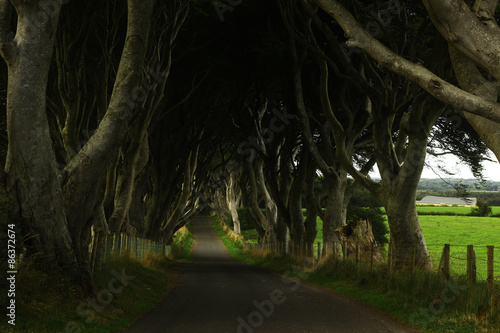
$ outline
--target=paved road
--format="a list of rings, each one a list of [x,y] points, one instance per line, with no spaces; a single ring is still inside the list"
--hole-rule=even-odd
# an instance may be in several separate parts
[[[300,281],[288,279],[285,275],[274,274],[258,267],[243,264],[231,258],[212,227],[208,218],[201,217],[193,219],[192,226],[196,243],[192,263],[187,264],[178,281],[178,286],[154,309],[123,332],[128,333],[155,333],[159,332],[208,333],[236,332],[241,333],[264,332],[309,332],[313,333],[328,332],[342,333],[367,332],[417,332],[398,323],[386,315],[347,298]]]

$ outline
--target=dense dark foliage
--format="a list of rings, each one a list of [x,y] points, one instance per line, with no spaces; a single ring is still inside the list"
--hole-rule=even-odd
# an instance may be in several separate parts
[[[372,195],[368,190],[361,188],[354,195],[351,199],[347,212],[347,224],[354,223],[357,221],[368,219],[371,223],[374,236],[379,246],[382,246],[388,243],[387,235],[389,230],[385,221],[385,214],[381,207],[382,205],[379,200]]]

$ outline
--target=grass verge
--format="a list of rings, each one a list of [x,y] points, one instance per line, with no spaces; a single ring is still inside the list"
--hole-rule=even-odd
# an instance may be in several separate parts
[[[417,272],[413,274],[406,272],[395,272],[390,275],[385,264],[374,268],[373,272],[366,266],[361,265],[357,266],[351,261],[327,261],[316,269],[306,268],[304,272],[296,275],[298,277],[369,304],[381,310],[389,313],[400,321],[425,332],[437,333],[452,332],[500,332],[500,294],[498,290],[493,298],[497,304],[491,312],[490,296],[484,283],[470,285],[460,278],[453,279],[449,282],[443,281],[439,273]],[[236,259],[252,264],[257,264],[281,273],[300,263],[289,256],[273,256],[268,253],[259,253],[248,251],[239,241],[236,245],[214,218],[212,223],[229,252]]]
[[[168,292],[169,270],[175,262],[163,256],[149,254],[142,262],[128,256],[121,256],[105,263],[100,271],[94,275],[93,280],[96,292],[93,297],[85,297],[81,292],[79,287],[62,271],[55,270],[44,272],[34,269],[30,263],[25,262],[19,267],[16,279],[16,326],[9,325],[4,318],[0,323],[0,332],[18,332],[51,333],[57,332],[70,333],[85,332],[100,333],[115,332],[129,326],[140,316],[155,306],[164,296]],[[178,232],[171,254],[178,255],[184,262],[190,258],[190,247],[192,243],[192,235],[186,227]],[[0,302],[3,309],[7,308],[3,298]],[[1,284],[0,288],[3,296],[5,286]]]

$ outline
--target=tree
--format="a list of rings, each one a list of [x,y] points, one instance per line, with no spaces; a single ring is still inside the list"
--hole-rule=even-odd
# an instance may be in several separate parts
[[[38,261],[41,265],[70,267],[74,267],[76,263],[71,238],[66,223],[66,216],[62,198],[63,194],[59,182],[59,173],[50,137],[46,106],[46,93],[49,69],[61,6],[60,2],[48,1],[39,1],[37,7],[22,1],[1,0],[0,5],[0,53],[8,66],[7,111],[8,151],[5,169],[8,175],[8,189],[17,200],[18,213],[26,227],[34,235],[32,253],[41,252],[44,258]],[[16,9],[17,25],[15,34],[11,32],[12,9]]]
[[[88,251],[92,227],[107,229],[106,220],[109,216],[112,230],[121,230],[131,209],[133,199],[144,198],[146,164],[148,152],[148,130],[152,117],[157,114],[170,67],[173,42],[187,14],[188,1],[180,0],[168,4],[151,1],[130,0],[126,3],[90,1],[82,8],[82,3],[70,2],[61,14],[63,28],[57,29],[62,3],[55,1],[38,1],[36,7],[24,1],[0,1],[0,52],[8,67],[7,115],[8,153],[6,168],[10,188],[18,202],[19,213],[30,232],[38,236],[33,239],[33,253],[43,253],[45,265],[71,266],[84,281],[86,292],[93,292],[89,274]],[[47,90],[49,71],[55,39],[57,41],[51,82],[58,83]],[[144,69],[147,52],[160,56],[148,58],[155,69]],[[120,148],[127,161],[118,168]],[[93,11],[97,6],[103,6],[102,11]],[[72,20],[77,15],[86,19]],[[90,46],[93,50],[87,53],[85,48]],[[119,14],[127,12],[126,19]],[[195,164],[196,154],[190,161]],[[10,32],[16,26],[16,34]],[[153,8],[158,9],[152,17]],[[11,22],[11,16],[18,19]]]
[[[472,207],[471,210],[470,215],[475,216],[479,216],[483,217],[490,216],[492,213],[492,208],[488,205],[489,204],[485,201],[478,200],[476,203],[476,207]]]
[[[378,246],[382,247],[389,242],[387,236],[389,230],[386,225],[385,220],[385,214],[381,208],[382,207],[382,203],[368,191],[363,188],[359,188],[351,198],[347,211],[347,221],[352,223],[368,219],[370,221],[374,237],[377,242]]]
[[[307,120],[307,109],[318,109],[327,127],[327,132],[321,132],[322,141],[328,143],[333,139],[334,145],[330,144],[330,165],[326,165],[315,157],[318,166],[326,176],[330,172],[338,170],[339,179],[345,184],[347,172],[354,177],[358,183],[366,187],[383,202],[389,217],[392,239],[396,247],[396,266],[408,265],[410,244],[417,248],[416,263],[423,267],[431,267],[424,238],[419,223],[415,205],[416,189],[425,158],[425,152],[427,145],[427,137],[442,108],[420,96],[418,91],[407,82],[385,71],[363,55],[346,55],[340,43],[342,39],[338,29],[306,1],[301,1],[304,11],[308,13],[315,28],[309,27],[300,39],[304,45],[303,49],[311,50],[315,56],[312,61],[305,56],[305,51],[298,52],[296,47],[293,56],[295,64],[300,64],[299,58],[304,63],[312,63],[317,68],[304,72],[316,74],[315,82],[306,85],[315,89],[312,96],[319,100],[319,105],[310,106],[312,98],[306,99],[301,67],[296,65],[294,78],[296,103],[303,122]],[[398,35],[398,29],[392,34],[385,30],[387,39],[402,53],[412,49],[416,45],[407,45],[403,36]],[[379,184],[364,175],[371,168],[370,163],[376,160],[383,179]],[[370,142],[374,142],[358,156],[365,156],[365,170],[357,170],[361,163],[356,164],[355,150]],[[313,136],[307,133],[308,125],[306,121],[303,128],[310,150],[314,153]],[[346,207],[349,200],[344,198],[344,189],[333,191],[341,194],[342,202],[337,202],[333,207]],[[291,29],[293,38],[302,34]],[[366,156],[372,148],[374,160]],[[345,217],[340,217],[338,225],[345,223]],[[294,48],[293,40],[289,43]],[[307,22],[301,25],[307,27]],[[438,112],[433,111],[438,106]]]
[[[335,155],[338,148],[332,138],[333,130],[326,121],[321,122],[317,120],[324,118],[319,91],[306,87],[317,87],[318,81],[325,82],[324,74],[326,63],[333,64],[335,55],[331,55],[331,50],[326,50],[320,47],[322,43],[318,41],[332,36],[333,32],[326,24],[322,24],[321,19],[306,5],[301,9],[295,1],[281,1],[281,12],[284,24],[288,32],[290,60],[289,79],[292,83],[290,89],[292,98],[286,101],[300,114],[302,136],[304,143],[303,149],[308,149],[308,158],[313,161],[314,168],[318,167],[324,178],[323,186],[327,197],[324,211],[318,203],[311,211],[319,214],[323,221],[323,234],[324,254],[340,256],[340,242],[335,230],[346,223],[346,215],[348,202],[356,186],[348,189],[347,182],[347,173]],[[364,147],[361,138],[370,122],[369,115],[358,107],[362,101],[351,88],[347,80],[335,87],[339,94],[344,94],[341,105],[357,116],[343,117],[342,121],[348,130],[345,132],[347,155],[352,156]],[[374,164],[368,158],[363,161],[365,165],[365,172],[369,171]],[[309,190],[310,200],[314,200],[314,192]],[[315,218],[314,214],[308,218],[308,225]],[[315,34],[312,27],[312,21],[319,32]],[[347,72],[353,69],[346,65]],[[320,69],[316,68],[318,61]],[[343,75],[337,71],[339,77]]]

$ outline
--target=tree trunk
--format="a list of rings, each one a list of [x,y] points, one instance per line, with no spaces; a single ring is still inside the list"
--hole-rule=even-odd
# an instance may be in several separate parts
[[[239,192],[237,187],[238,183],[236,178],[241,174],[236,170],[232,170],[232,172],[230,173],[228,181],[226,181],[226,191],[225,193],[226,197],[226,201],[229,212],[230,212],[233,224],[233,231],[238,234],[241,234],[241,227],[237,209],[241,200],[241,194],[237,193]]]
[[[424,236],[421,229],[416,208],[416,195],[421,173],[424,165],[427,145],[427,136],[421,133],[420,137],[410,137],[403,164],[397,174],[394,174],[382,160],[383,158],[379,156],[377,163],[378,163],[382,179],[382,190],[379,194],[379,198],[385,207],[388,218],[388,222],[391,234],[391,242],[393,245],[393,260],[395,266],[399,268],[409,267],[412,249],[415,251],[415,265],[423,269],[432,269],[432,265],[428,252]],[[412,129],[418,127],[418,122],[412,122]],[[376,147],[380,145],[375,141]]]
[[[134,186],[134,191],[132,195],[132,201],[130,205],[129,212],[129,222],[132,227],[136,229],[136,235],[144,235],[145,231],[145,219],[147,211],[147,207],[145,202],[145,198],[147,193],[148,185],[148,170],[144,169],[136,178]]]
[[[256,164],[257,164],[257,182],[260,188],[266,207],[266,229],[265,242],[272,243],[276,241],[275,229],[277,222],[277,205],[273,200],[268,190],[265,180],[263,169],[263,162],[259,159]]]
[[[346,221],[346,215],[347,211],[344,200],[344,196],[346,187],[346,172],[342,170],[339,171],[340,176],[331,176],[325,179],[326,185],[329,193],[323,221],[323,255],[339,257],[341,252],[340,240],[335,232],[336,229],[344,225]]]
[[[184,179],[182,185],[182,190],[175,207],[173,211],[166,222],[162,225],[161,230],[164,234],[164,239],[166,242],[170,242],[177,224],[180,222],[181,218],[184,214],[189,199],[192,194],[192,190],[195,172],[197,167],[197,160],[198,156],[199,146],[197,146],[189,155],[186,165],[186,169],[184,173]]]
[[[161,181],[159,173],[156,169],[156,166],[151,165],[151,171],[150,178],[151,188],[148,193],[148,196],[146,200],[146,204],[145,229],[143,236],[151,239],[155,232],[154,230],[159,230],[160,225],[155,225],[156,217],[160,214],[160,210],[161,202],[160,198],[162,195],[162,190]]]
[[[55,157],[50,137],[46,106],[46,92],[49,69],[61,3],[39,0],[36,6],[24,1],[12,1],[18,13],[17,30],[14,41],[9,29],[11,5],[9,1],[3,0],[0,4],[0,16],[8,19],[0,23],[0,52],[8,66],[7,115],[8,149],[5,171],[8,175],[8,187],[17,201],[18,212],[29,233],[35,236],[30,241],[33,246],[30,250],[30,254],[39,253],[42,258],[37,258],[37,262],[45,268],[59,264],[64,267],[74,266],[75,258],[69,233],[67,228]],[[49,12],[44,10],[50,8]]]
[[[114,210],[108,222],[111,232],[120,232],[122,228],[125,218],[129,211],[133,196],[133,192],[135,188],[136,175],[138,175],[147,164],[149,154],[148,141],[148,137],[144,134],[145,130],[139,133],[138,138],[131,139],[139,141],[132,141],[124,157],[122,165],[119,172],[116,188],[116,194],[114,204]]]
[[[96,195],[100,192],[106,170],[106,168],[116,155],[126,134],[130,116],[136,106],[138,94],[137,89],[141,88],[141,81],[146,48],[151,24],[150,18],[153,0],[128,0],[128,23],[126,39],[116,78],[115,84],[108,109],[96,131],[85,145],[66,167],[62,176],[63,196],[68,225],[81,271],[88,276],[88,250],[81,240],[86,238],[86,233],[90,232],[89,222],[90,223],[98,201]]]
[[[309,155],[307,149],[303,149],[300,158],[300,160],[295,177],[289,191],[289,207],[291,220],[290,237],[291,241],[297,244],[302,244],[304,240],[305,229],[304,220],[304,216],[302,208],[302,194],[307,173]]]
[[[260,241],[263,241],[265,239],[266,229],[267,227],[266,218],[260,209],[258,201],[258,186],[256,177],[254,167],[250,161],[248,164],[248,169],[249,181],[251,193],[251,206],[252,210],[257,222],[261,226],[257,230],[259,234]]]
[[[421,229],[416,206],[409,201],[408,196],[412,197],[405,190],[398,189],[395,194],[388,199],[385,205],[387,213],[391,236],[393,263],[395,267],[403,268],[411,266],[412,248],[415,252],[415,266],[425,269],[430,269],[432,266],[426,245],[424,236]],[[405,197],[405,199],[400,198]]]
[[[314,243],[317,233],[317,219],[318,215],[317,206],[315,202],[316,198],[314,185],[314,181],[316,178],[316,165],[313,161],[309,161],[306,179],[306,197],[305,195],[306,203],[306,218],[304,223],[305,225],[305,241],[308,243]]]
[[[254,211],[253,204],[253,200],[250,199],[248,194],[246,190],[246,180],[242,177],[240,180],[240,187],[242,190],[242,200],[243,206],[247,215],[247,217],[250,221],[250,222],[257,232],[258,236],[258,243],[260,244],[264,238],[265,232],[263,225],[260,218]],[[251,191],[253,197],[253,190],[250,187],[250,192]],[[250,181],[250,186],[252,186]]]

